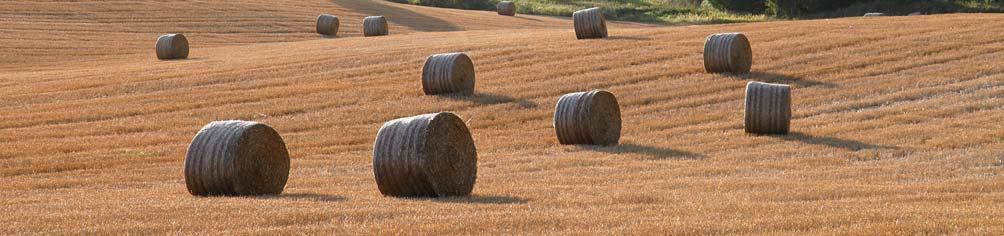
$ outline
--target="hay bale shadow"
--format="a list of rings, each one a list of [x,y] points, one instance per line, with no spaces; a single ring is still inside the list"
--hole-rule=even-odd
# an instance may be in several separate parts
[[[761,82],[782,84],[797,85],[800,87],[807,87],[820,86],[826,88],[836,88],[838,85],[831,83],[810,80],[800,77],[775,73],[754,71],[747,73],[727,73],[728,76],[740,79],[757,81]]]
[[[332,195],[328,195],[313,193],[290,193],[286,194],[274,195],[253,197],[257,199],[272,200],[301,200],[321,202],[340,202],[348,200],[348,198],[342,196]]]
[[[472,195],[473,196],[461,197],[434,198],[431,200],[436,202],[453,203],[457,203],[480,204],[526,204],[530,201],[528,199],[511,196],[490,195],[486,196]]]
[[[896,146],[880,145],[866,143],[858,141],[829,137],[820,137],[798,132],[793,132],[786,135],[765,135],[768,136],[775,137],[781,139],[791,141],[796,141],[808,144],[816,145],[820,145],[844,149],[851,151],[856,151],[866,149],[900,149]]]
[[[639,154],[648,156],[654,159],[688,159],[697,160],[704,159],[705,155],[698,153],[683,151],[667,148],[634,144],[621,144],[614,146],[580,145],[579,147],[593,151],[615,154],[622,154],[626,153],[631,154]]]
[[[538,22],[542,22],[542,20],[537,19],[529,17],[527,17],[521,16],[517,11],[517,15],[512,17],[517,18],[525,20]]]
[[[442,97],[451,99],[456,100],[460,100],[472,102],[481,105],[492,105],[508,103],[512,103],[517,105],[522,108],[535,108],[539,105],[534,102],[529,100],[510,97],[505,95],[486,93],[480,93],[476,92],[476,93],[472,95],[451,94],[439,95]]]
[[[649,40],[653,39],[648,37],[628,36],[623,36],[617,35],[619,36],[608,36],[607,39],[612,40],[617,40],[636,41],[642,41]]]
[[[208,57],[190,57],[188,58],[181,59],[163,60],[159,60],[158,58],[159,63],[181,63],[195,61],[205,61],[209,59]]]

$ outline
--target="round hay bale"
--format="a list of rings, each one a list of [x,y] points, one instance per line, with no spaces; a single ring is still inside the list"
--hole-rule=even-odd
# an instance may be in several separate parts
[[[189,53],[189,43],[186,37],[182,34],[166,34],[168,35],[163,35],[158,38],[156,46],[156,51],[158,59],[162,60],[183,59],[187,58]]]
[[[710,73],[723,73],[727,72],[736,73],[749,73],[752,63],[752,52],[749,40],[743,33],[720,33],[711,35],[707,38],[704,47],[704,60],[706,71]]]
[[[866,17],[876,17],[885,16],[885,14],[883,13],[867,13],[863,15]]]
[[[744,125],[746,133],[759,134],[788,134],[791,116],[791,91],[789,85],[765,83],[752,81],[747,84],[746,90],[744,120]]]
[[[383,195],[399,197],[435,197],[466,196],[472,192],[477,176],[477,151],[471,134],[461,118],[450,112],[441,112],[391,120],[379,129],[374,145],[373,160],[374,173],[379,190]]]
[[[384,16],[368,16],[364,18],[363,27],[364,25],[364,36],[380,36],[388,34],[388,24]]]
[[[452,93],[459,93],[467,95],[473,94],[475,83],[475,73],[473,61],[466,54],[456,52],[452,53],[436,54],[428,57],[424,64],[422,80],[425,94],[430,95]]]
[[[568,145],[577,144],[608,145],[615,145],[619,142],[621,127],[621,120],[619,106],[615,96],[610,92],[599,90],[566,94],[560,97],[555,108],[554,119],[554,125],[559,142]]]
[[[228,195],[246,196],[251,195],[276,195],[282,192],[287,181],[290,168],[290,158],[284,141],[276,131],[267,125],[255,122],[233,120],[212,122],[201,129],[193,139],[186,154],[184,171],[187,188],[190,193],[197,196]]]
[[[499,15],[514,16],[516,12],[516,8],[514,3],[510,1],[502,1],[497,4],[497,12]]]
[[[604,17],[602,11],[599,7],[594,7],[592,8],[575,11],[573,14],[573,21],[577,39],[585,39],[606,38],[608,35]]]
[[[339,20],[337,16],[326,14],[322,14],[317,17],[316,32],[319,34],[330,36],[336,36],[339,26]]]

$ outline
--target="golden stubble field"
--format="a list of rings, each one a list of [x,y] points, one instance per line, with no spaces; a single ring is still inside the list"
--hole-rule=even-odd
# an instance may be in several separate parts
[[[168,4],[154,1],[114,2],[14,2],[0,6],[0,53],[0,208],[0,234],[243,233],[415,233],[740,234],[916,234],[931,233],[1004,234],[1004,49],[1004,15],[964,14],[913,17],[857,18],[707,26],[659,27],[611,23],[609,40],[576,40],[568,19],[524,16],[512,19],[491,12],[450,10],[353,0],[219,3],[196,1]],[[391,119],[440,111],[454,111],[468,122],[479,150],[479,176],[472,198],[402,199],[380,196],[371,169],[373,139],[382,123]],[[182,161],[190,139],[206,123],[224,118],[265,122],[282,133],[292,156],[291,178],[282,196],[257,198],[193,197],[185,190]],[[623,115],[622,145],[614,147],[558,146],[550,118],[560,94],[604,88],[618,95]],[[743,88],[748,80],[793,84],[793,133],[786,136],[750,136],[742,131]],[[454,51],[466,51],[476,63],[477,94],[469,97],[422,96],[420,74],[426,55]],[[710,33],[742,31],[753,41],[754,73],[736,76],[705,74],[702,61],[703,39]],[[190,60],[157,61],[152,50],[157,34],[185,32],[193,44]],[[323,11],[342,16],[342,38],[323,38],[312,33],[314,17]],[[359,38],[363,15],[383,13],[391,22],[391,37]],[[157,20],[185,8],[183,15]]]

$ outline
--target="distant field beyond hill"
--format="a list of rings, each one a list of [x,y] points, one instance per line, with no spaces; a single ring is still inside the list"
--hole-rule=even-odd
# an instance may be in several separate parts
[[[780,19],[810,19],[861,16],[866,13],[879,12],[889,15],[964,13],[977,13],[1004,12],[1004,1],[996,0],[930,0],[914,1],[892,0],[783,0],[784,3],[772,4],[765,0],[599,0],[508,0],[515,3],[520,14],[559,16],[571,16],[574,11],[594,7],[601,7],[607,19],[676,25],[683,24],[706,24],[756,22]],[[386,0],[394,2],[459,9],[494,10],[499,0]],[[729,2],[733,5],[721,5]]]
[[[606,18],[616,20],[641,22],[675,24],[699,24],[749,22],[763,21],[769,18],[764,14],[735,14],[719,10],[707,4],[701,4],[701,1],[685,0],[569,0],[559,1],[537,0],[514,0],[519,14],[558,16],[571,16],[574,11],[594,7],[601,7]],[[463,9],[486,10],[494,10],[498,1],[494,0],[482,1],[448,0],[388,0],[394,2],[430,6]]]

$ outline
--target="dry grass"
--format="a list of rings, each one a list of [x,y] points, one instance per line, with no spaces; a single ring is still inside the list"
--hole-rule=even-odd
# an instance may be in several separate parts
[[[433,25],[416,25],[411,33],[387,14],[394,35],[375,38],[358,37],[364,9],[355,14],[338,4],[325,1],[297,4],[232,4],[234,14],[205,14],[168,28],[170,21],[153,20],[167,12],[131,19],[130,11],[99,12],[97,5],[141,8],[156,3],[144,1],[125,3],[51,3],[17,2],[0,6],[4,20],[0,49],[7,56],[0,73],[0,202],[0,233],[192,233],[209,230],[221,233],[460,233],[475,229],[487,233],[734,233],[813,234],[818,233],[891,234],[938,233],[1004,234],[1004,98],[1004,39],[998,32],[1004,25],[1004,16],[977,14],[846,19],[710,26],[631,29],[611,24],[609,40],[576,40],[569,20],[526,16],[500,17],[493,12],[472,12],[392,5],[421,16],[452,23],[477,18],[459,29],[558,28],[445,32]],[[472,197],[431,200],[382,197],[376,187],[371,166],[373,139],[384,120],[449,110],[466,119],[478,147],[478,180]],[[282,133],[292,156],[290,179],[283,196],[264,198],[200,198],[187,194],[181,169],[186,146],[202,125],[221,118],[263,121]],[[559,146],[551,124],[554,105],[560,94],[601,88],[618,94],[624,124],[620,147]],[[793,84],[792,134],[788,136],[751,136],[743,133],[743,87],[748,80]],[[463,50],[475,60],[479,90],[471,97],[421,96],[421,68],[426,55]],[[751,75],[733,76],[703,73],[702,46],[706,35],[719,32],[745,32],[752,42],[755,59]],[[161,30],[186,33],[194,45],[190,61],[156,61],[150,42]],[[340,39],[324,39],[312,32],[316,15],[326,8],[343,19]],[[25,11],[80,13],[47,17],[23,16]],[[217,30],[209,21],[246,18]],[[81,44],[65,43],[80,36]]]

